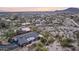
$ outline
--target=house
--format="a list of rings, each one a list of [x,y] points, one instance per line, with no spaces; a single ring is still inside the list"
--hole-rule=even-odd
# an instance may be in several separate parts
[[[22,27],[24,28],[20,28],[20,30],[26,32],[30,31],[32,30],[28,27]]]
[[[19,27],[18,29],[13,32],[17,32],[17,34],[21,34],[26,33],[31,31],[32,30],[28,27]]]
[[[29,33],[19,35],[14,37],[13,38],[8,40],[8,42],[18,44],[16,45],[23,46],[32,42],[38,39],[39,38],[39,34],[36,32],[27,32]]]

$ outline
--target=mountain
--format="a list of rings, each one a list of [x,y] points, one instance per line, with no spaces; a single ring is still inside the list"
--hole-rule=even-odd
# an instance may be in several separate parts
[[[79,13],[79,8],[68,8],[64,10],[62,10],[50,11],[33,11],[29,12],[31,11],[27,12],[23,11],[25,12],[6,12],[1,10],[0,15],[8,15],[12,14],[23,15],[29,15],[40,14],[40,15],[43,14],[52,14],[63,13],[67,13],[74,14]]]
[[[79,8],[68,8],[64,10],[57,10],[53,12],[55,13],[70,13],[74,14],[75,13],[79,13]]]
[[[63,11],[74,13],[79,13],[79,9],[77,8],[69,8]]]

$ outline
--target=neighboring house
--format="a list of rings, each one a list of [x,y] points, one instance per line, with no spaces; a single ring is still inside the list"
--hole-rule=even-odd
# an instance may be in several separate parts
[[[35,32],[28,32],[30,33],[23,34],[16,36],[11,39],[10,38],[8,42],[18,44],[16,45],[23,46],[32,42],[36,40],[38,40],[39,36],[39,34]]]
[[[28,27],[24,27],[19,30],[24,31],[27,32],[32,30]]]
[[[14,31],[18,33],[16,34],[21,34],[26,33],[31,31],[32,30],[28,27],[19,27],[21,28],[17,28],[19,29]]]

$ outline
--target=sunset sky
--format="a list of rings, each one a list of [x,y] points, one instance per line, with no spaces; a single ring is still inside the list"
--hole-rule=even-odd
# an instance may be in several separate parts
[[[61,10],[66,8],[58,7],[0,7],[0,11],[6,11],[13,12],[18,11],[16,12],[25,11],[48,11]]]

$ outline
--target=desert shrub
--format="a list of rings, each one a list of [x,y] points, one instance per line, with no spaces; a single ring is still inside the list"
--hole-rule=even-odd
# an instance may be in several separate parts
[[[11,15],[9,18],[12,20],[15,20],[19,17],[16,15]]]
[[[9,26],[10,26],[8,22],[4,21],[2,21],[0,22],[0,26],[1,30],[3,28],[9,28]]]
[[[48,49],[44,46],[42,42],[40,42],[36,44],[35,50],[38,51],[47,51]]]
[[[31,30],[31,31],[35,32],[40,33],[40,30],[36,27],[32,25]]]
[[[39,46],[34,49],[37,51],[47,51],[49,50],[45,47],[39,47]]]
[[[79,40],[79,32],[77,32],[76,35]]]
[[[62,47],[72,47],[74,46],[70,44],[74,41],[72,40],[67,38],[65,39],[61,39],[59,40]]]
[[[44,44],[46,44],[47,40],[48,39],[42,38],[40,38],[40,41]]]
[[[37,44],[36,42],[36,46],[43,47],[45,45],[41,42],[38,42]]]
[[[79,32],[76,33],[76,34],[78,46],[79,46]]]
[[[46,31],[41,33],[45,38],[48,38],[50,35],[50,33]]]
[[[55,40],[51,37],[49,37],[46,43],[46,45],[48,45],[54,42]]]
[[[16,33],[12,30],[7,31],[9,32],[5,32],[3,36],[7,38],[14,36]]]
[[[42,33],[43,37],[41,39],[40,37],[40,41],[45,45],[48,45],[54,42],[54,40],[52,36],[49,32],[44,32]]]

